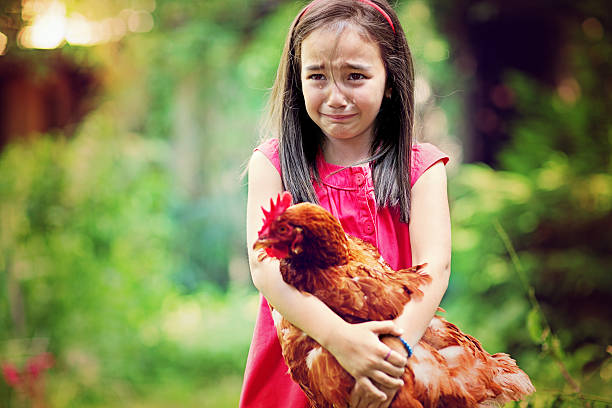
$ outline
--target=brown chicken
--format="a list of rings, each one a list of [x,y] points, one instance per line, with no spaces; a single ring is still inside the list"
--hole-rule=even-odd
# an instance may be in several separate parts
[[[254,245],[255,250],[263,249],[259,256],[260,260],[270,257],[280,259],[280,272],[285,281],[299,290],[315,295],[350,324],[376,320],[391,320],[397,318],[407,302],[417,300],[423,296],[420,287],[429,283],[431,278],[423,272],[424,265],[395,272],[382,258],[375,247],[345,233],[340,224],[329,212],[317,205],[306,203],[291,205],[291,195],[284,191],[271,206],[270,211],[264,210],[264,224]],[[535,390],[528,377],[507,354],[501,353],[491,355],[484,350],[478,340],[464,333],[440,316],[435,316],[421,339],[414,347],[403,376],[404,385],[396,394],[391,404],[393,408],[454,407],[477,407],[494,406],[522,398]],[[273,310],[273,315],[284,357],[292,377],[302,388],[310,400],[312,406],[317,408],[346,407],[355,382],[352,376],[342,368],[333,355]],[[387,336],[380,339],[396,350],[402,347],[399,338]]]

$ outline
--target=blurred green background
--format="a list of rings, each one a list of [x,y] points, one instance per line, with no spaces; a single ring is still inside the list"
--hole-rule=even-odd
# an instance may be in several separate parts
[[[2,0],[0,7],[0,291],[0,407],[236,407],[259,298],[250,281],[244,238],[246,180],[240,176],[258,137],[258,122],[274,75],[288,26],[304,3],[279,0]],[[434,143],[453,157],[448,169],[453,229],[453,258],[451,282],[443,303],[447,318],[481,340],[489,352],[509,352],[530,375],[539,391],[520,407],[612,406],[612,163],[612,25],[608,2],[603,1],[401,0],[395,4],[415,57],[418,140]],[[39,355],[52,356],[51,364],[36,363]]]

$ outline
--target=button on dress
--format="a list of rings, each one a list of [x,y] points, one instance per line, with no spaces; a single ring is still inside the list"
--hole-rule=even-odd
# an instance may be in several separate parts
[[[338,218],[347,233],[369,242],[378,248],[383,258],[395,269],[409,268],[411,264],[411,250],[408,224],[400,222],[400,215],[398,209],[389,207],[377,208],[375,200],[373,183],[369,164],[360,165],[347,168],[327,163],[321,154],[317,158],[316,163],[321,179],[321,183],[313,183],[320,204]],[[301,389],[289,376],[288,369],[283,358],[267,300],[262,296],[246,367],[239,408],[304,408],[308,407],[308,401]],[[439,161],[447,164],[449,157],[430,143],[413,144],[411,152],[411,167],[410,171],[411,185],[430,167]],[[280,174],[281,170],[278,149],[278,139],[269,139],[256,148],[268,158]]]

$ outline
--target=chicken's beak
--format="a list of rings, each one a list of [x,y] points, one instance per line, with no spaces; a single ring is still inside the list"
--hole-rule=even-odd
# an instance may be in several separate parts
[[[259,239],[254,243],[253,248],[256,251],[265,248],[270,247],[272,243],[271,240],[266,237],[264,237]]]
[[[258,251],[265,248],[269,248],[270,246],[270,239],[260,238],[254,243],[253,247],[254,251]],[[265,258],[266,260],[267,256],[266,251],[260,251],[257,258],[259,262],[262,262]]]
[[[254,243],[253,247],[254,251],[258,251],[262,249],[270,248],[273,244],[272,240],[266,236],[260,238]],[[268,257],[267,251],[260,251],[257,258],[259,262],[261,262]]]

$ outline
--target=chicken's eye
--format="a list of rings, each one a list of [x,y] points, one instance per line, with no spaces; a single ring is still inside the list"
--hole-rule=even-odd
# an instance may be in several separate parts
[[[279,234],[284,235],[290,232],[289,228],[288,226],[283,224],[284,225],[279,225],[277,230]]]

